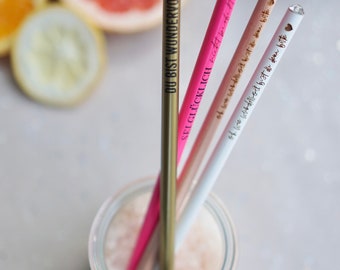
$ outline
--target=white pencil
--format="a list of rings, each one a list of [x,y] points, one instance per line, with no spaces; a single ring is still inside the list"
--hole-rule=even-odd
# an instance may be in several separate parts
[[[175,247],[176,251],[180,246],[203,204],[211,190],[232,150],[251,114],[276,68],[287,47],[301,22],[304,14],[303,8],[297,4],[289,7],[277,29],[259,64],[256,69],[220,138],[198,181],[188,199],[176,226]]]

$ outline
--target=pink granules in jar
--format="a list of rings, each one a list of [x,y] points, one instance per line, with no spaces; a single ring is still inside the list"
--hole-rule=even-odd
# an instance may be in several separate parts
[[[125,270],[127,265],[147,209],[152,189],[152,182],[148,181],[140,181],[132,184],[104,203],[98,212],[92,225],[89,241],[89,258],[91,270]],[[176,253],[175,260],[175,270],[208,270],[235,269],[236,259],[236,243],[235,234],[232,222],[226,210],[220,200],[215,195],[210,195],[201,210],[184,242]],[[142,270],[149,270],[145,268]]]

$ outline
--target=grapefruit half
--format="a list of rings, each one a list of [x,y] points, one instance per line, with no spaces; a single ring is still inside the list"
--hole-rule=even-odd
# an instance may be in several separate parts
[[[161,23],[162,21],[162,12],[163,0],[61,0],[70,7],[74,8],[85,15],[96,25],[102,29],[110,32],[123,33],[135,33],[147,30]]]

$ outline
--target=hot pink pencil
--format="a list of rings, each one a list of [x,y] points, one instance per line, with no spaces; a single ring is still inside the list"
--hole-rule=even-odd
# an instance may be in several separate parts
[[[207,84],[218,52],[226,29],[232,13],[236,0],[217,0],[200,50],[182,106],[180,111],[178,123],[178,140],[177,163],[179,163],[181,156],[188,138]],[[160,203],[160,177],[158,177],[149,205],[148,209],[129,263],[128,270],[135,270],[154,231],[159,219]]]

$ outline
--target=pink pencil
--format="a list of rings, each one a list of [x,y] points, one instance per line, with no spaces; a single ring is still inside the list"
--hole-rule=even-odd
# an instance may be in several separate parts
[[[180,111],[178,123],[178,140],[177,163],[179,162],[192,127],[207,84],[218,52],[226,29],[230,19],[236,0],[217,0],[201,47],[187,91]],[[136,269],[147,245],[154,231],[159,220],[160,204],[160,178],[159,175],[150,201],[149,206],[134,249],[127,269],[132,270]]]

